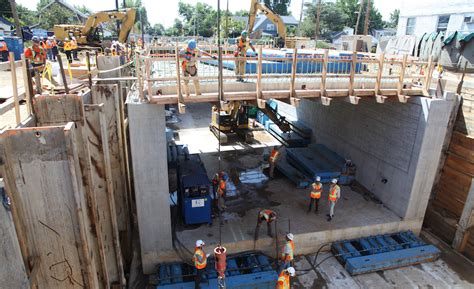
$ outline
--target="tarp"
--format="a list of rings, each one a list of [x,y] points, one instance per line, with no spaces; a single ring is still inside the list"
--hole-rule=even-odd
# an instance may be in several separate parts
[[[436,32],[434,32],[430,34],[426,34],[423,38],[421,45],[420,54],[419,56],[421,61],[428,61],[428,59],[431,54],[433,47],[434,42],[436,39],[438,35],[438,33]]]
[[[387,44],[386,45],[384,50],[382,46],[378,46],[377,51],[377,52],[382,51],[386,54],[391,55],[400,55],[407,54],[411,55],[412,54],[416,44],[416,36],[410,35],[405,36],[393,37],[389,39]]]
[[[437,62],[439,61],[440,56],[443,45],[444,37],[444,33],[438,33],[436,37],[433,41],[433,45],[431,53],[432,59],[432,61]]]
[[[456,32],[448,36],[444,41],[444,45],[442,50],[440,54],[440,58],[439,63],[446,69],[456,71],[464,71],[466,68],[466,72],[470,73],[474,72],[474,33],[467,34],[463,34]]]

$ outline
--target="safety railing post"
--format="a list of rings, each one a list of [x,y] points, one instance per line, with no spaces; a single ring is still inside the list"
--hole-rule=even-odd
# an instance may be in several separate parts
[[[136,52],[135,57],[135,63],[137,78],[139,93],[139,98],[140,102],[143,102],[144,100],[144,87],[142,73],[141,69],[140,56],[139,52]]]
[[[265,108],[265,101],[266,100],[262,99],[262,88],[261,84],[262,74],[262,54],[263,48],[262,50],[262,45],[259,45],[258,49],[258,53],[257,74],[257,81],[256,85],[257,93],[257,104],[259,108]]]
[[[425,75],[424,84],[423,93],[425,96],[429,96],[429,92],[431,79],[433,71],[432,66],[433,68],[432,56],[430,55],[428,59],[428,63],[425,70]]]
[[[179,53],[179,43],[177,40],[175,50],[176,74],[177,90],[178,99],[177,97],[178,103],[178,109],[179,113],[185,113],[185,107],[182,94],[181,85],[180,72]]]
[[[292,61],[291,81],[290,88],[290,103],[294,106],[298,106],[300,101],[297,97],[296,99],[296,92],[295,83],[296,79],[297,61],[297,48],[295,47],[294,49]]]
[[[408,56],[408,54],[404,54],[403,57],[400,72],[399,76],[399,80],[397,88],[397,95],[399,99],[400,102],[405,103],[407,102],[407,100],[409,97],[403,94],[404,82],[406,67],[407,60]]]
[[[383,70],[385,58],[385,54],[383,53],[381,53],[379,59],[378,66],[377,79],[376,77],[375,89],[374,94],[375,92],[375,96],[377,103],[384,103],[384,102],[387,97],[382,95],[381,92],[382,82]]]
[[[14,101],[15,114],[16,120],[16,124],[18,125],[21,121],[20,108],[18,92],[18,88],[16,70],[15,60],[15,56],[13,52],[10,52],[9,54],[10,68],[11,70],[12,86]]]
[[[331,98],[327,97],[326,85],[327,75],[327,69],[329,57],[329,50],[325,48],[324,53],[324,57],[322,61],[322,71],[320,85],[320,95],[322,104],[327,106],[330,104]]]

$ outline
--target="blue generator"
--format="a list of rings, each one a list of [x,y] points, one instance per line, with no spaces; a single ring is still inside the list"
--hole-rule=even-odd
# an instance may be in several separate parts
[[[186,158],[180,158],[177,171],[178,191],[178,201],[182,211],[183,220],[186,225],[193,224],[211,223],[211,193],[212,187],[203,164],[198,154],[193,154]]]

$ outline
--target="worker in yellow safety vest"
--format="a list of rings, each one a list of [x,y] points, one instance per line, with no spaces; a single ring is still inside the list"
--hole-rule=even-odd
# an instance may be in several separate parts
[[[332,179],[331,183],[332,183],[329,189],[329,193],[328,198],[330,207],[330,211],[328,215],[327,213],[328,219],[326,220],[330,221],[333,219],[334,213],[334,209],[336,204],[340,197],[340,188],[337,184],[338,179]]]
[[[224,172],[220,172],[219,176],[220,176],[219,182],[217,190],[218,194],[218,210],[221,212],[225,210],[226,208],[225,203],[225,199],[224,199],[226,191],[227,184],[226,181],[226,176]]]
[[[4,39],[4,37],[0,36],[0,55],[2,59],[2,62],[4,62],[8,61],[9,54],[9,50],[7,44]]]
[[[245,59],[248,48],[251,48],[255,53],[255,49],[254,47],[251,43],[249,38],[248,37],[248,32],[244,30],[244,31],[241,32],[241,36],[239,36],[236,40],[237,47],[234,53],[235,58],[236,57],[241,57],[244,59],[235,60],[235,73],[237,77],[237,81],[239,81],[243,82],[243,76],[245,73],[246,60]]]
[[[71,49],[73,58],[75,61],[79,61],[78,54],[78,46],[76,38],[73,35],[71,38]]]
[[[73,59],[72,58],[72,45],[69,39],[69,38],[66,37],[63,42],[63,49],[69,63],[72,63]]]
[[[280,271],[281,271],[288,268],[293,265],[294,255],[295,246],[294,241],[294,236],[292,233],[288,233],[285,238],[286,242],[283,248],[281,259],[282,262],[280,267]]]
[[[254,241],[258,240],[259,232],[261,224],[261,223],[265,221],[267,225],[267,235],[271,238],[273,238],[271,226],[271,223],[276,220],[277,216],[276,212],[273,211],[268,209],[263,209],[258,213],[256,229],[255,228]]]
[[[199,49],[195,40],[191,38],[188,42],[186,47],[180,50],[179,57],[184,60],[181,63],[181,68],[183,73],[184,79],[183,83],[184,85],[184,91],[186,96],[190,96],[189,89],[189,78],[192,78],[194,84],[195,94],[200,96],[201,94],[199,79],[195,78],[198,76],[197,60],[201,55],[205,55],[216,59],[216,57],[206,52]]]
[[[295,275],[295,271],[294,267],[290,267],[281,271],[278,277],[276,288],[277,289],[290,289],[290,277],[294,277]]]
[[[315,213],[319,212],[318,211],[319,199],[320,201],[321,194],[323,190],[323,185],[322,185],[320,176],[317,176],[315,180],[315,182],[313,182],[311,186],[310,201],[308,209],[308,213],[310,213],[313,205],[314,202],[315,204]]]
[[[202,279],[205,277],[204,275],[207,264],[207,259],[209,256],[209,254],[206,255],[204,251],[203,252],[203,247],[205,244],[203,240],[197,240],[195,244],[195,249],[194,253],[193,258],[194,265],[196,269],[195,284],[195,288],[200,288],[200,284]]]
[[[279,158],[280,154],[277,147],[275,146],[272,150],[269,157],[269,166],[270,164],[269,170],[269,174],[270,178],[273,178],[274,174],[274,171],[276,163]]]

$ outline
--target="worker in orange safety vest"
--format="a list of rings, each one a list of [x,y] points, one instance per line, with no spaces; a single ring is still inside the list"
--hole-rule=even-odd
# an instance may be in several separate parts
[[[31,65],[34,69],[32,71],[32,76],[34,76],[34,71],[36,70],[41,72],[43,70],[46,60],[46,54],[44,50],[40,45],[40,41],[39,37],[35,36],[33,36],[32,41],[32,46],[25,49],[24,52],[25,58],[29,60]]]
[[[42,47],[44,50],[47,56],[47,59],[51,61],[52,59],[52,46],[51,37],[47,37],[49,38],[43,38],[43,41],[41,43]]]
[[[9,55],[9,50],[7,44],[4,39],[4,37],[0,36],[0,55],[2,59],[2,62],[4,62],[8,61]]]
[[[206,269],[207,263],[207,259],[209,256],[209,254],[205,254],[204,250],[203,252],[203,247],[205,244],[203,240],[197,240],[195,244],[195,249],[194,253],[193,258],[194,265],[196,269],[195,284],[195,288],[199,289],[200,287],[201,280],[205,277],[204,274]]]
[[[71,49],[73,58],[75,61],[79,61],[78,54],[78,44],[76,39],[73,35],[70,40],[71,44]]]
[[[269,174],[270,178],[273,178],[274,174],[274,171],[276,163],[279,158],[280,154],[277,147],[275,146],[272,150],[269,157],[269,166],[270,164],[269,170]]]
[[[283,248],[281,259],[282,262],[279,271],[281,271],[288,268],[293,265],[294,255],[295,246],[294,241],[294,236],[292,233],[288,233],[285,238],[286,242]]]
[[[334,209],[336,204],[340,197],[340,188],[337,184],[338,179],[332,179],[331,183],[332,183],[329,189],[329,193],[328,198],[330,207],[330,211],[328,215],[327,213],[328,218],[327,221],[331,221],[333,219],[334,213]]]
[[[308,211],[306,212],[310,213],[312,208],[313,203],[315,203],[315,213],[319,212],[318,211],[319,199],[320,201],[321,194],[323,190],[323,185],[322,185],[320,176],[317,176],[315,180],[316,181],[312,183],[311,187],[312,187],[310,195],[310,201],[308,209]]]
[[[258,240],[259,232],[261,224],[261,223],[265,221],[267,225],[267,235],[271,238],[273,238],[271,226],[271,223],[276,220],[277,216],[276,212],[273,211],[268,209],[263,209],[258,213],[257,222],[257,223],[254,236],[254,241]]]
[[[243,76],[245,73],[246,61],[245,59],[247,51],[249,47],[255,52],[255,48],[254,47],[251,43],[249,38],[248,37],[248,32],[245,30],[241,32],[241,36],[239,36],[236,40],[237,47],[234,53],[234,57],[243,57],[244,59],[235,60],[235,73],[237,77],[237,81],[243,82]]]
[[[278,277],[276,288],[277,289],[290,289],[290,277],[294,277],[295,275],[295,271],[294,267],[290,267],[281,271]]]
[[[218,194],[218,210],[221,212],[225,210],[226,209],[224,196],[225,197],[227,183],[226,182],[226,176],[224,172],[220,172],[219,175],[219,181],[217,190]]]

